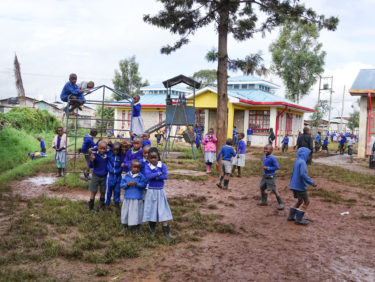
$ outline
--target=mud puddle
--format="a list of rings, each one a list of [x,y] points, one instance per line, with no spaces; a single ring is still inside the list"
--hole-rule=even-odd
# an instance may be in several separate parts
[[[58,178],[53,176],[47,175],[40,175],[38,176],[29,178],[22,181],[23,182],[27,183],[31,183],[35,185],[49,185],[54,184],[57,179]]]

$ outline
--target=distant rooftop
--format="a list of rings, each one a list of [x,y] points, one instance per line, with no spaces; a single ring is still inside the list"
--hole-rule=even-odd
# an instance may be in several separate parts
[[[157,83],[159,84],[155,84],[143,87],[140,90],[144,92],[148,92],[150,90],[167,90],[163,84],[164,83]],[[188,89],[185,84],[179,84],[181,85],[177,85],[170,88],[173,90],[177,90],[183,92],[188,93],[192,92],[192,90]]]
[[[274,83],[261,78],[249,75],[247,76],[237,76],[228,78],[228,84],[234,83],[235,84],[244,83],[263,84],[268,86],[273,89],[276,89],[280,87],[280,86]]]
[[[361,69],[358,74],[352,86],[349,91],[351,95],[357,95],[371,93],[375,93],[375,69]]]

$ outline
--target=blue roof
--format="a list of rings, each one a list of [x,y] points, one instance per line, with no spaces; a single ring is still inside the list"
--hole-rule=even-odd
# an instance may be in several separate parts
[[[141,90],[146,90],[163,89],[167,90],[166,89],[163,84],[164,83],[157,83],[159,84],[155,84],[147,86],[141,88]],[[184,85],[186,84],[180,84],[182,85],[177,85],[170,88],[173,90],[181,90],[186,92],[187,91],[191,92],[191,90],[187,88],[188,87]]]
[[[356,78],[351,88],[353,90],[375,90],[375,69],[361,69]]]
[[[249,90],[250,89],[239,90],[235,89],[237,90],[228,90],[228,95],[241,99],[244,99],[255,102],[265,102],[269,103],[276,102],[282,102],[299,106],[299,105],[283,97],[273,94],[269,92],[263,91],[259,89]]]
[[[276,88],[280,87],[278,85],[274,83],[261,78],[249,75],[247,76],[241,76],[229,77],[228,79],[228,83],[233,82],[262,82],[266,84],[272,88]]]

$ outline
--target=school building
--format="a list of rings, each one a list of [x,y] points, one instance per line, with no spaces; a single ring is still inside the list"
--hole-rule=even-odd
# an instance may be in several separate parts
[[[253,129],[252,145],[258,146],[262,146],[267,143],[270,128],[273,128],[276,136],[276,144],[280,146],[282,138],[287,132],[290,137],[290,145],[295,145],[298,134],[303,128],[304,113],[313,112],[313,109],[299,105],[287,99],[274,94],[279,86],[269,81],[253,76],[240,76],[228,78],[228,137],[232,137],[233,126],[236,126],[237,131],[246,133],[248,128]],[[144,94],[141,96],[142,114],[146,129],[156,124],[161,122],[165,119],[166,99],[166,90],[161,84],[146,87],[141,89]],[[217,89],[214,87],[206,87],[197,91],[195,97],[196,117],[195,115],[196,124],[204,128],[204,133],[210,128],[216,128],[217,120],[216,116],[217,104]],[[193,95],[191,90],[183,87],[172,87],[172,100],[183,94],[187,96],[188,102],[192,99]],[[115,119],[130,119],[131,115],[131,108],[116,106],[115,111]],[[128,129],[131,126],[129,122],[118,121],[114,128]]]
[[[358,157],[363,158],[368,155],[369,155],[373,144],[375,141],[375,69],[361,69],[358,74],[349,92],[353,96],[358,96],[360,99],[360,111],[359,132]]]

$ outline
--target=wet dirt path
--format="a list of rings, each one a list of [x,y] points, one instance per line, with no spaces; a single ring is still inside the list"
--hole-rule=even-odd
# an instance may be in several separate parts
[[[164,258],[139,275],[139,278],[155,280],[164,275],[172,281],[185,281],[189,280],[206,281],[321,281],[326,280],[341,281],[345,280],[356,281],[375,281],[375,263],[374,259],[375,249],[375,201],[373,197],[365,198],[359,196],[361,189],[330,182],[324,179],[317,179],[318,185],[328,191],[339,192],[343,200],[350,200],[354,204],[348,206],[348,202],[336,203],[322,202],[317,197],[312,198],[307,217],[313,221],[308,227],[296,226],[293,222],[287,222],[288,208],[282,211],[276,209],[277,203],[273,196],[269,196],[269,207],[257,207],[259,178],[231,178],[229,191],[218,190],[215,185],[216,178],[210,176],[207,181],[167,180],[166,189],[168,197],[194,195],[207,197],[206,204],[216,209],[203,209],[202,212],[223,214],[223,222],[234,224],[237,234],[208,234],[200,241],[189,244],[177,245],[164,253]],[[48,182],[53,175],[42,174],[38,180],[27,180],[15,182],[13,186],[13,192],[27,198],[32,198],[44,194],[49,196],[64,197],[74,200],[88,200],[87,190],[61,189]],[[277,179],[277,185],[287,207],[295,202],[288,188],[289,180]],[[341,216],[340,212],[349,211],[348,215]],[[125,273],[119,279],[127,277]]]

